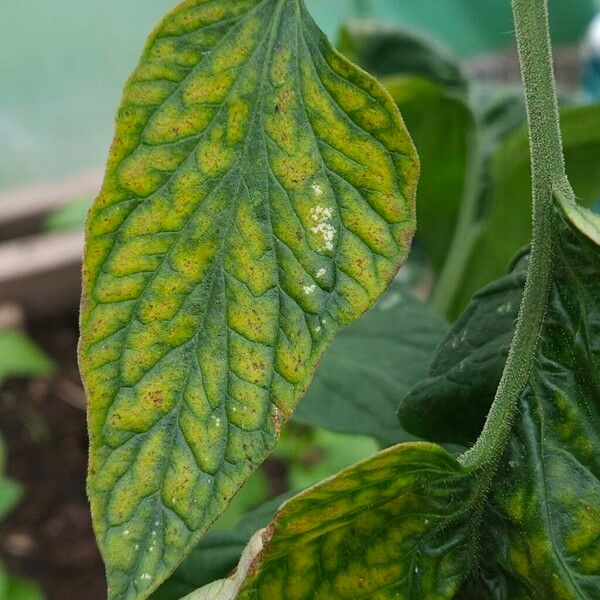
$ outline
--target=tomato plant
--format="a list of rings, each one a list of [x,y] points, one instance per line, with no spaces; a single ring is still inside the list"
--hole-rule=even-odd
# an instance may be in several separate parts
[[[393,598],[594,599],[600,595],[600,502],[598,475],[600,217],[579,204],[567,175],[563,149],[586,147],[591,131],[562,138],[552,66],[546,0],[512,0],[524,84],[532,178],[532,218],[515,219],[530,203],[514,195],[514,178],[530,168],[525,157],[503,141],[525,117],[519,96],[480,90],[479,99],[451,58],[417,38],[394,31],[344,31],[341,50],[383,79],[381,83],[332,47],[300,0],[186,0],[165,17],[150,37],[140,63],[125,88],[103,188],[88,217],[81,319],[80,366],[89,401],[90,454],[88,488],[97,540],[105,562],[111,599],[166,598],[228,599]],[[371,435],[390,447],[291,498],[275,512],[278,501],[248,516],[231,537],[207,532],[251,474],[272,451],[326,350],[338,336],[297,418],[305,423]],[[409,252],[419,212],[419,236],[437,280],[431,308],[411,297],[407,285],[396,282],[364,318],[352,325],[386,291]],[[258,528],[229,579],[211,571],[216,552],[230,545],[229,560]],[[598,120],[597,106],[565,115],[578,124]],[[575,168],[575,184],[590,177],[591,156]],[[422,188],[414,204],[420,163],[409,130],[423,158]],[[432,308],[451,319],[468,305],[450,330]],[[481,283],[489,284],[469,302],[465,296]],[[516,251],[509,275],[497,273]]]

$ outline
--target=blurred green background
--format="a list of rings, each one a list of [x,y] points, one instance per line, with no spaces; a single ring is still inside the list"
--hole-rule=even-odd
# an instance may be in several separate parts
[[[112,133],[112,121],[125,77],[133,68],[149,30],[165,11],[175,4],[174,0],[20,0],[16,2],[4,2],[0,14],[0,189],[48,178],[60,178],[103,163]],[[341,22],[352,16],[369,16],[403,24],[431,34],[445,42],[459,55],[466,56],[491,51],[510,44],[513,40],[509,0],[306,0],[309,7],[324,30],[333,38]],[[554,35],[556,43],[569,43],[580,39],[593,13],[594,0],[550,0]]]

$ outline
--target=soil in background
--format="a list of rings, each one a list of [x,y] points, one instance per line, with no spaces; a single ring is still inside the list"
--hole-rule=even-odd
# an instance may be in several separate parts
[[[25,488],[20,505],[0,523],[0,558],[11,574],[33,579],[40,585],[48,600],[105,600],[106,594],[103,566],[94,540],[85,492],[87,441],[85,414],[85,400],[76,365],[77,322],[75,315],[59,322],[34,324],[29,333],[57,364],[57,372],[49,378],[30,380],[12,380],[0,390],[0,430],[7,446],[7,474]]]

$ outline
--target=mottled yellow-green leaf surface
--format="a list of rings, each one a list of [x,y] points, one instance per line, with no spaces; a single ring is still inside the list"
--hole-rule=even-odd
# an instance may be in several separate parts
[[[459,589],[470,564],[474,564],[475,547],[471,544],[478,522],[474,509],[478,487],[455,459],[436,445],[416,442],[399,445],[380,454],[297,496],[282,507],[269,527],[263,533],[264,549],[256,558],[238,600],[300,600],[415,599],[451,600]],[[286,594],[286,590],[293,590],[293,595]]]
[[[557,208],[557,237],[552,282],[542,336],[508,441],[494,459],[497,468],[484,464],[466,468],[434,444],[413,443],[396,446],[299,495],[283,506],[263,534],[263,547],[256,556],[236,600],[468,600],[597,600],[600,596],[600,425],[600,217],[565,200]],[[448,338],[457,342],[441,344],[437,363],[446,363],[448,380],[454,376],[454,362],[463,364],[463,387],[467,393],[472,385],[486,402],[487,381],[472,374],[480,368],[496,378],[495,355],[482,354],[474,343],[471,356],[462,352],[473,338],[471,327],[486,327],[483,317],[468,310]],[[518,307],[521,291],[517,277],[498,283],[476,299],[477,313],[488,307],[488,331],[494,333],[499,315]],[[446,381],[431,381],[429,394],[421,400],[424,420],[435,410],[451,409],[453,397],[445,408],[440,398],[450,390]],[[498,311],[497,295],[506,299]],[[512,289],[509,309],[505,294]]]
[[[81,324],[80,364],[89,400],[91,450],[88,485],[96,534],[106,563],[111,599],[146,598],[187,554],[275,444],[280,428],[308,384],[318,360],[336,332],[362,314],[386,288],[408,251],[415,224],[414,196],[419,162],[397,109],[380,85],[333,50],[305,9],[302,0],[187,0],[172,11],[152,34],[139,65],[126,86],[103,188],[88,217]]]

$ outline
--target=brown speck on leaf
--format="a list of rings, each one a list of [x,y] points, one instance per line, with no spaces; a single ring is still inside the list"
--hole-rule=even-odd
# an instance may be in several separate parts
[[[261,538],[262,540],[263,546],[264,546],[270,542],[275,532],[275,524],[272,522],[263,530]]]
[[[253,548],[253,554],[245,572],[244,577],[245,580],[251,579],[261,566],[262,562],[263,550],[266,544],[268,544],[273,536],[275,527],[272,523],[264,529],[257,532],[250,542],[251,545],[257,541],[257,537],[260,536],[260,541]],[[237,574],[238,568],[236,568],[231,577],[235,576]]]
[[[276,436],[279,437],[282,425],[285,421],[284,414],[279,408],[275,407],[274,413],[272,418]]]
[[[158,407],[162,406],[165,402],[165,400],[161,391],[157,390],[153,390],[148,394],[148,398],[150,402],[154,407]]]

